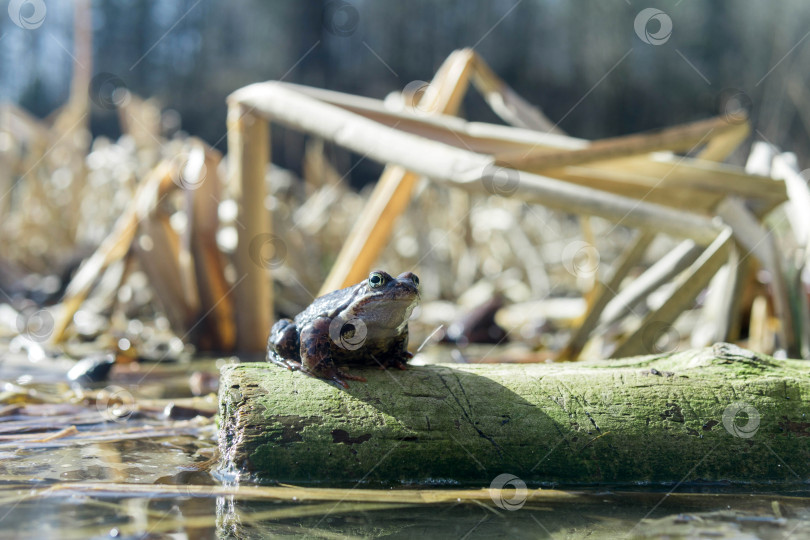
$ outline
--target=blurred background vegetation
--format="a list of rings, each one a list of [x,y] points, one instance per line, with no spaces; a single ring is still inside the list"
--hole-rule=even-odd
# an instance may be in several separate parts
[[[134,94],[157,97],[163,107],[179,112],[177,125],[164,126],[199,136],[220,149],[225,149],[225,97],[236,88],[257,81],[277,79],[375,97],[404,88],[412,80],[428,80],[452,50],[472,45],[504,80],[573,136],[595,138],[651,129],[716,114],[724,97],[735,94],[752,106],[752,139],[765,140],[798,154],[801,168],[807,167],[810,125],[810,34],[807,24],[810,6],[803,0],[756,1],[675,2],[658,5],[672,20],[672,36],[658,47],[641,41],[634,30],[634,18],[649,5],[638,1],[470,0],[459,2],[352,0],[347,11],[325,0],[229,0],[177,0],[171,1],[93,0],[94,73],[108,72],[118,77]],[[17,102],[38,116],[46,116],[66,101],[69,93],[73,50],[72,1],[50,0],[45,24],[31,31],[18,28],[9,17],[0,17],[0,99]],[[303,151],[300,135],[286,133],[273,141],[273,162],[298,171]],[[94,107],[91,125],[94,135],[118,136],[119,130],[116,111]],[[476,120],[498,121],[476,93],[469,93],[463,115]],[[351,174],[355,185],[371,179],[378,166],[366,162]],[[736,161],[741,162],[748,149],[744,144]]]

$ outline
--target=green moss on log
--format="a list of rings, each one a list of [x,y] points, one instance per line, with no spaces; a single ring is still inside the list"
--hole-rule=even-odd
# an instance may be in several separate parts
[[[571,485],[700,482],[803,484],[810,478],[810,363],[755,355],[731,345],[721,344],[707,350],[593,363],[522,365],[446,365],[411,367],[407,371],[353,370],[369,379],[344,390],[326,382],[260,362],[223,367],[220,394],[220,441],[224,469],[243,471],[258,480],[335,485],[351,482],[488,485],[498,474],[509,473],[531,483]]]

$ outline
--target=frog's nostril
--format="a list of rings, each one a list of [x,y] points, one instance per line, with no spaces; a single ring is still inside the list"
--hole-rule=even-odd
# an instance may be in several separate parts
[[[414,273],[410,272],[406,272],[397,277],[399,278],[398,279],[410,280],[411,281],[417,286],[419,285],[419,278]]]

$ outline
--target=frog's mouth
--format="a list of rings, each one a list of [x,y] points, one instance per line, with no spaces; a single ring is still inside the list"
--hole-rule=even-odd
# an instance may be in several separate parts
[[[399,328],[408,321],[413,310],[419,302],[420,296],[418,290],[414,287],[398,285],[381,297],[379,302],[367,302],[353,313],[353,316],[362,319],[367,325],[392,329]]]
[[[398,285],[393,294],[390,300],[399,303],[414,303],[420,301],[420,293],[415,287],[408,285]]]

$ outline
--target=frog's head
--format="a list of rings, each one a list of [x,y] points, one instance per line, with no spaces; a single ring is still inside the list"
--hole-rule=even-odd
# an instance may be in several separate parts
[[[366,324],[375,324],[389,328],[397,328],[406,323],[412,312],[420,300],[419,278],[411,272],[405,272],[395,278],[380,269],[370,272],[368,279],[357,286],[360,290],[355,300],[349,307],[352,316],[361,318]]]

